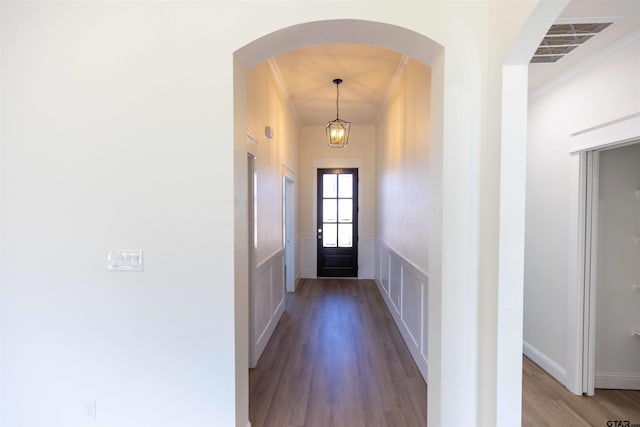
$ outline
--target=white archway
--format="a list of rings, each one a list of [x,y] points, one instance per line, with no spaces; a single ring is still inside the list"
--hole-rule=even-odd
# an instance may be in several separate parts
[[[244,76],[249,69],[276,54],[312,44],[327,43],[359,43],[375,45],[400,52],[432,67],[432,174],[440,191],[432,220],[438,225],[430,238],[429,341],[429,386],[428,419],[430,425],[467,425],[486,424],[513,425],[521,420],[522,273],[524,236],[524,177],[521,173],[525,167],[527,62],[535,46],[534,40],[543,34],[562,8],[557,2],[542,1],[529,19],[534,6],[491,11],[498,19],[520,20],[511,29],[511,37],[496,36],[496,45],[477,43],[473,29],[486,28],[486,16],[469,11],[446,10],[440,22],[432,15],[419,32],[400,26],[368,20],[321,20],[290,26],[270,33],[246,45],[234,53],[235,200],[242,200],[245,151],[245,97]],[[236,411],[240,420],[249,404],[246,394],[247,293],[245,205],[235,202]],[[502,91],[502,98],[493,96],[490,90]],[[465,14],[466,21],[455,19],[457,13]],[[501,51],[498,61],[488,53]]]
[[[235,78],[236,102],[241,104],[245,102],[244,75],[256,65],[280,53],[310,45],[338,43],[359,43],[378,46],[405,54],[431,67],[433,71],[433,92],[432,111],[433,117],[424,119],[431,121],[433,135],[442,135],[442,120],[438,121],[433,118],[443,117],[443,47],[429,38],[407,29],[383,23],[357,20],[331,20],[313,22],[292,26],[267,35],[238,50],[235,54]],[[236,288],[241,288],[243,296],[247,291],[247,277],[243,269],[247,264],[246,223],[241,220],[247,217],[246,206],[237,203],[235,212],[236,224]],[[236,132],[236,168],[243,169],[245,152],[244,145],[245,114],[236,106],[235,126]],[[246,325],[247,309],[242,303],[248,299],[236,299],[236,309],[242,316],[241,324]],[[440,313],[438,298],[429,298],[429,313]],[[242,343],[248,342],[244,325],[242,331],[236,328],[236,341]],[[434,265],[430,266],[432,281],[436,282],[435,276],[439,270],[439,263],[434,261]],[[438,327],[439,319],[430,315],[429,324],[430,331]],[[439,350],[439,345],[431,345],[429,359],[439,359],[434,353]],[[441,171],[441,148],[433,161]],[[439,249],[441,245],[439,236],[433,236],[431,244]],[[433,220],[438,222],[433,228],[441,229],[441,217],[434,215]],[[237,183],[236,194],[247,186],[243,182]],[[235,177],[246,178],[246,173],[236,170]],[[429,382],[432,386],[438,379],[429,373]],[[435,145],[441,146],[442,138],[435,137],[438,141]],[[437,370],[437,364],[431,362],[432,370]],[[436,254],[431,254],[435,261],[441,258]],[[241,365],[249,366],[242,361],[237,362]],[[437,287],[433,282],[430,288]],[[243,338],[238,339],[239,332]],[[238,94],[242,94],[239,100]]]

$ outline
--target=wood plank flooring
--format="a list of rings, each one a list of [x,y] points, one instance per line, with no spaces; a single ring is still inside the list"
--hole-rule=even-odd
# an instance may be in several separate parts
[[[250,419],[252,427],[271,426],[341,427],[374,426],[412,427],[426,425],[426,386],[373,281],[332,279],[312,280],[304,279],[296,293],[287,295],[286,310],[256,368],[250,371]]]
[[[625,420],[630,423],[614,424],[609,425],[618,427],[636,424],[640,425],[640,391],[596,389],[595,396],[578,396],[571,393],[561,384],[530,360],[524,357],[523,364],[523,408],[522,425],[526,427],[551,426],[599,426],[606,427],[608,421],[619,420]]]
[[[287,294],[285,312],[255,369],[250,370],[250,420],[253,427],[340,427],[377,426],[381,427],[426,426],[427,388],[374,282],[369,280],[304,279],[295,294]],[[629,420],[631,424],[640,424],[640,391],[597,390],[595,397],[575,396],[528,359],[523,359],[523,426],[606,426],[608,420]]]

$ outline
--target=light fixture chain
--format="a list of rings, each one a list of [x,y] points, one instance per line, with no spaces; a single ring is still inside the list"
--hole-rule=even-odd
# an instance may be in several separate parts
[[[336,100],[336,119],[339,119],[339,83],[336,83],[336,89],[337,93]]]

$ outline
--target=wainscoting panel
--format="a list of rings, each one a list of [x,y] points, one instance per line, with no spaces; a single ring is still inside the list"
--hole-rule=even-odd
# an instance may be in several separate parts
[[[402,303],[401,299],[402,291],[402,264],[401,259],[396,253],[389,253],[389,267],[390,271],[389,280],[390,298],[396,313],[400,314],[402,309]]]
[[[299,237],[301,244],[299,245],[300,251],[301,274],[303,278],[317,278],[317,266],[316,251],[317,239],[315,235],[304,235]]]
[[[379,250],[378,265],[378,274],[377,278],[382,286],[384,293],[388,298],[389,292],[389,252],[382,249]]]
[[[253,292],[253,334],[251,343],[252,347],[252,359],[250,362],[250,367],[255,367],[279,320],[284,311],[284,248],[277,251],[257,266],[255,276],[255,286]]]
[[[377,251],[376,282],[381,293],[423,377],[427,382],[428,364],[428,315],[428,275],[382,242],[377,241]]]
[[[421,334],[422,300],[422,295],[423,287],[416,275],[410,271],[410,269],[406,267],[402,269],[402,299],[403,303],[402,308],[402,318],[404,325],[407,329],[413,342],[416,347],[420,348]]]

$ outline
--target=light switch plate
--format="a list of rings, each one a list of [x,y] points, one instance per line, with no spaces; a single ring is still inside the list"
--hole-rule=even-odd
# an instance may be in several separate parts
[[[143,271],[143,254],[142,250],[111,250],[108,255],[108,271],[118,271],[141,272]]]

